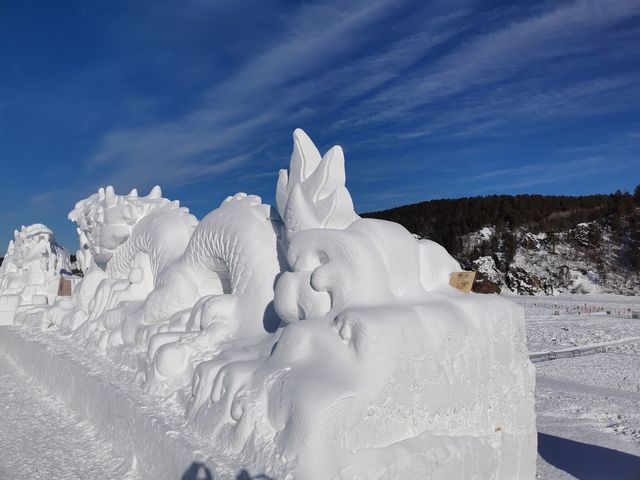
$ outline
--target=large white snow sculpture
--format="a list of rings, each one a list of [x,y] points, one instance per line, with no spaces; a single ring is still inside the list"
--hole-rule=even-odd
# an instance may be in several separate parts
[[[322,159],[304,132],[296,130],[289,177],[281,172],[278,190],[278,205],[284,220],[283,236],[288,270],[279,277],[275,292],[275,310],[287,324],[277,333],[278,341],[266,355],[253,360],[247,355],[219,364],[205,375],[197,369],[191,413],[198,428],[214,438],[214,442],[245,463],[278,478],[326,479],[331,478],[470,478],[533,479],[535,473],[536,435],[533,403],[534,373],[526,353],[523,311],[512,303],[499,298],[463,294],[448,286],[448,275],[460,267],[442,248],[430,242],[420,242],[399,225],[383,221],[358,219],[345,186],[341,155],[336,148]]]
[[[225,200],[220,207],[205,217],[196,229],[182,258],[163,273],[163,284],[150,295],[145,306],[145,322],[165,324],[150,330],[156,332],[150,339],[148,354],[147,385],[150,390],[167,393],[190,383],[195,368],[199,367],[199,376],[207,375],[217,364],[239,359],[237,355],[229,357],[230,351],[235,351],[244,358],[262,354],[264,349],[270,349],[273,342],[273,333],[281,323],[273,308],[274,286],[276,278],[281,270],[277,253],[277,234],[279,223],[270,206],[262,204],[260,198],[240,193]],[[241,350],[252,352],[242,354]]]
[[[150,393],[172,397],[183,406],[194,427],[237,464],[229,466],[284,479],[533,479],[535,474],[536,438],[534,407],[534,371],[526,352],[523,309],[500,297],[461,293],[449,286],[449,276],[461,267],[442,247],[428,240],[417,240],[399,224],[357,217],[345,183],[344,158],[341,147],[333,147],[323,158],[305,133],[296,129],[289,171],[280,172],[276,191],[277,211],[253,195],[236,194],[199,222],[185,209],[162,197],[158,187],[146,197],[116,195],[110,187],[78,203],[69,217],[78,223],[85,275],[70,299],[62,299],[44,311],[42,325],[69,331],[84,345],[137,369],[137,378]]]
[[[160,188],[155,186],[147,196],[139,196],[135,188],[127,195],[117,195],[111,186],[77,203],[69,218],[77,223],[82,251],[85,255],[83,260],[84,278],[77,286],[72,298],[61,302],[45,313],[44,324],[54,324],[71,331],[89,345],[97,347],[103,351],[110,345],[122,345],[122,327],[125,322],[141,324],[144,301],[153,290],[161,272],[182,254],[198,222],[188,209],[179,206],[179,202],[163,198]]]
[[[40,305],[52,303],[57,295],[61,273],[70,271],[69,257],[66,251],[56,243],[53,232],[43,224],[35,224],[14,232],[14,239],[9,244],[5,258],[0,268],[0,324],[12,324],[15,311],[21,305]]]

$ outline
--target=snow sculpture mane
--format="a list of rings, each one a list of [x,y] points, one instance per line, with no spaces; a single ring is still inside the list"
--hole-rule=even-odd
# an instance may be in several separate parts
[[[116,195],[111,186],[78,203],[68,217],[77,222],[87,271],[71,297],[43,310],[42,326],[72,333],[79,342],[137,370],[137,381],[151,394],[173,398],[184,410],[193,427],[236,463],[228,469],[249,467],[272,478],[333,479],[443,479],[460,478],[533,480],[535,474],[536,436],[533,402],[534,372],[526,352],[523,309],[500,297],[461,293],[449,286],[449,276],[461,267],[439,244],[417,239],[399,224],[358,217],[345,184],[344,156],[341,147],[334,147],[322,157],[305,132],[298,129],[293,134],[294,145],[289,171],[280,171],[276,189],[277,212],[254,195],[235,194],[199,222],[176,202],[162,198],[158,187],[146,197]]]

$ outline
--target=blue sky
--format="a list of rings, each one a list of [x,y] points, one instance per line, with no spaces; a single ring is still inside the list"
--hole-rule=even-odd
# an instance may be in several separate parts
[[[344,146],[348,181],[358,212],[382,209],[429,199],[500,193],[582,194],[630,190],[640,182],[640,0],[518,2],[359,0],[329,2],[231,1],[8,1],[0,4],[0,249],[20,225],[42,221],[55,230],[60,242],[75,250],[77,243],[74,225],[65,218],[76,201],[111,183],[121,194],[135,186],[144,191],[159,183],[167,197],[179,200],[200,218],[217,206],[225,196],[240,191],[257,194],[272,204],[278,169],[288,166],[293,128],[303,127],[323,152],[335,143]]]

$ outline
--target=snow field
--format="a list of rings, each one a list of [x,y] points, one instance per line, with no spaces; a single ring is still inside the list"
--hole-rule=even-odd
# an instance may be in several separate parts
[[[545,480],[560,480],[578,478],[582,480],[599,479],[635,480],[640,469],[640,341],[606,347],[606,353],[536,363],[536,409],[538,430],[542,434],[540,447],[543,454],[549,442],[559,458],[548,457],[553,464],[538,456],[537,478]],[[557,350],[588,344],[612,342],[623,338],[640,336],[640,320],[631,318],[630,312],[640,308],[640,297],[605,295],[562,295],[553,297],[514,297],[527,313],[527,337],[530,350],[544,351]]]

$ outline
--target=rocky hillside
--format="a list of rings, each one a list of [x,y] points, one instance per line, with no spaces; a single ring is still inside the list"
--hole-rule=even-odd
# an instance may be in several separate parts
[[[443,243],[465,268],[478,272],[474,290],[489,293],[507,290],[515,293],[529,295],[564,293],[595,293],[640,294],[640,185],[633,194],[620,192],[610,195],[596,195],[584,197],[564,197],[531,195],[482,197],[433,201],[365,215],[399,222],[416,234]]]

